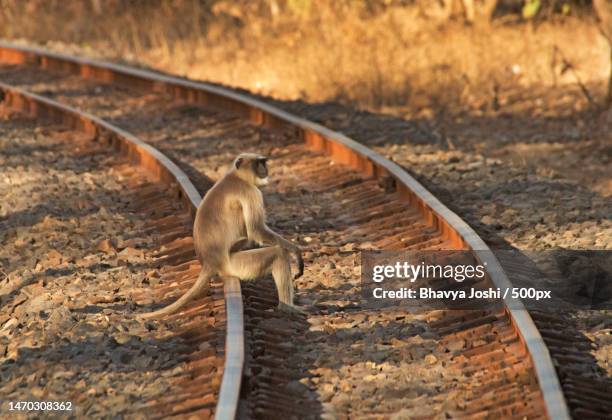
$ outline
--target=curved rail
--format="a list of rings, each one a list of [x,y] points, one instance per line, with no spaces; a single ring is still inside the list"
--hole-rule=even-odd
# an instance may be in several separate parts
[[[158,150],[129,133],[95,116],[49,99],[0,82],[0,102],[15,110],[39,117],[48,117],[59,121],[73,128],[97,137],[105,133],[110,146],[114,147],[157,177],[163,182],[176,189],[178,198],[183,200],[193,217],[201,200],[201,196],[185,173],[168,158]],[[224,294],[227,318],[225,351],[226,356],[221,387],[216,410],[217,418],[235,418],[238,403],[244,359],[244,329],[242,299],[240,283],[237,278],[229,277],[224,279]]]
[[[470,226],[443,204],[422,185],[399,166],[347,136],[286,112],[260,101],[225,88],[165,75],[147,70],[136,69],[125,66],[53,53],[41,49],[21,46],[0,42],[0,61],[18,64],[34,64],[46,69],[68,72],[79,75],[83,78],[112,83],[127,84],[133,87],[166,93],[186,101],[237,113],[254,123],[271,129],[282,129],[293,128],[311,149],[324,152],[336,161],[356,169],[374,178],[391,181],[402,197],[413,207],[419,210],[429,224],[440,231],[446,239],[459,249],[472,249],[481,263],[485,263],[492,281],[500,288],[510,287],[511,283],[496,257],[491,253],[489,248]],[[543,397],[548,416],[555,419],[569,419],[570,415],[551,357],[542,337],[521,301],[517,299],[505,298],[505,308],[531,358]],[[238,394],[232,399],[238,402]]]

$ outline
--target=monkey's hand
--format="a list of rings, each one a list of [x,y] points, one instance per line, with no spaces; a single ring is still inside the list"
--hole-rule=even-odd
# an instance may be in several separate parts
[[[293,252],[297,260],[298,264],[298,273],[294,276],[294,280],[299,278],[303,275],[304,271],[304,262],[302,256],[302,251],[297,246]]]

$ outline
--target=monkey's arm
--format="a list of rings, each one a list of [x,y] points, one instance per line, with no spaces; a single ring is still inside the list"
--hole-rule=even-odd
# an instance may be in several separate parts
[[[287,240],[267,226],[265,219],[265,211],[262,196],[258,195],[242,202],[242,206],[248,239],[264,244],[275,244],[285,249],[294,254],[298,262],[298,272],[294,278],[302,277],[304,266],[301,250],[298,246]]]
[[[243,237],[233,244],[229,250],[230,254],[233,253],[250,249],[254,249],[259,247],[258,243],[247,238]]]
[[[261,196],[253,193],[253,197],[242,201],[243,215],[247,232],[247,238],[263,244],[274,245],[278,245],[292,252],[300,251],[298,247],[275,232],[267,226],[265,218],[265,212]]]
[[[301,250],[298,246],[287,240],[267,226],[264,221],[260,226],[262,228],[254,230],[254,237],[256,241],[264,243],[273,243],[287,250],[295,256],[298,266],[298,271],[294,277],[296,279],[302,276],[304,271],[304,264]]]

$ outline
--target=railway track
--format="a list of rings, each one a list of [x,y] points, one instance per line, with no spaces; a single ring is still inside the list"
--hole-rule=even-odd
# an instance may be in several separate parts
[[[72,313],[102,313],[110,324],[105,327],[120,334],[110,333],[106,340],[92,343],[97,352],[105,351],[104,356],[110,356],[112,369],[119,369],[127,364],[149,364],[157,369],[163,384],[145,380],[140,390],[145,396],[138,404],[138,410],[150,417],[165,417],[189,412],[198,415],[210,416],[215,408],[223,371],[224,340],[234,319],[226,317],[224,298],[237,316],[241,315],[240,301],[233,295],[235,284],[216,282],[208,295],[199,300],[194,308],[183,316],[180,327],[174,329],[170,322],[152,335],[145,331],[159,329],[146,324],[143,329],[134,328],[135,321],[129,319],[130,305],[126,305],[127,320],[118,319],[104,311],[104,304],[127,300],[142,304],[164,301],[170,293],[167,284],[182,284],[191,282],[197,275],[199,265],[191,248],[191,215],[200,197],[186,177],[172,162],[151,147],[95,118],[35,95],[25,93],[2,84],[0,88],[4,96],[4,110],[17,110],[44,119],[31,121],[44,127],[45,121],[50,119],[62,123],[60,130],[77,129],[65,131],[58,154],[76,152],[78,161],[83,163],[75,170],[91,172],[92,166],[102,166],[98,159],[86,158],[102,154],[107,159],[102,163],[112,168],[103,175],[114,177],[126,194],[119,198],[119,205],[110,211],[142,222],[125,233],[130,239],[118,243],[114,235],[85,247],[89,255],[79,261],[68,256],[56,257],[55,265],[63,264],[61,268],[52,267],[41,273],[43,284],[59,274],[66,274],[89,261],[104,272],[104,268],[114,272],[125,267],[129,273],[120,273],[129,278],[130,265],[149,267],[147,281],[162,278],[162,284],[144,291],[135,285],[108,290],[89,290],[94,295],[85,307],[78,291],[70,292],[67,299],[58,302],[71,309],[60,315],[70,318]],[[108,412],[100,412],[98,407],[79,408],[84,394],[79,395],[79,385],[72,384],[71,399],[79,416],[104,416],[110,413],[125,414],[125,405],[107,408]],[[69,366],[81,352],[72,353],[67,350],[53,349],[53,342],[39,338],[39,345],[50,350],[42,351],[38,361],[44,365],[46,356]],[[78,203],[84,217],[99,208],[101,199],[86,195]],[[17,320],[25,325],[29,318],[37,316],[30,312],[20,314],[13,300],[9,320]],[[168,365],[163,356],[136,360],[134,355],[148,354],[154,349],[176,359]],[[91,258],[96,251],[114,255],[122,261],[105,261],[95,264],[96,259]],[[28,357],[17,353],[11,362],[21,365],[31,363]],[[2,297],[10,297],[31,284],[26,281]],[[3,379],[7,379],[22,371],[9,369]],[[133,351],[117,353],[114,348],[122,345]],[[43,296],[51,288],[43,287],[33,289]],[[70,215],[70,208],[60,208],[63,217]],[[87,376],[84,385],[98,386]],[[85,331],[82,337],[71,337],[89,341],[89,334]],[[36,333],[32,328],[23,328],[22,333]],[[61,300],[63,290],[53,296]],[[88,177],[94,186],[99,179]],[[52,306],[44,308],[56,315]],[[129,258],[133,255],[142,257],[143,252],[147,258]],[[15,400],[23,394],[12,394]],[[110,214],[103,206],[103,214]],[[92,276],[97,269],[89,269]],[[110,190],[102,196],[111,196]],[[104,219],[101,224],[112,222]],[[61,255],[54,249],[53,255]],[[60,340],[60,331],[55,339]],[[75,341],[70,346],[79,346]]]
[[[361,249],[467,249],[483,251],[489,249],[474,231],[398,166],[341,135],[225,89],[143,71],[0,44],[0,77],[10,84],[24,86],[42,96],[33,96],[3,84],[5,106],[37,114],[49,114],[98,139],[106,140],[138,161],[154,167],[153,172],[181,198],[191,215],[203,193],[222,172],[223,166],[239,151],[251,149],[271,154],[273,185],[267,195],[273,226],[306,247],[307,272],[297,285],[298,301],[310,309],[306,318],[276,313],[272,280],[242,284],[225,283],[225,307],[219,283],[215,293],[196,302],[172,318],[195,349],[188,363],[195,372],[153,407],[179,415],[214,413],[211,405],[217,405],[217,418],[244,417],[413,417],[535,417],[568,418],[570,413],[547,347],[529,314],[517,302],[489,311],[433,311],[415,316],[398,307],[376,312],[360,305],[357,277]],[[167,241],[162,259],[167,275],[155,290],[155,298],[174,296],[189,287],[197,271],[188,231],[188,216],[166,215],[157,222]],[[598,396],[596,389],[572,398],[572,413],[605,417],[608,407],[604,401],[595,406],[588,400]],[[481,251],[477,256],[487,264],[491,280],[500,287],[510,284],[506,274],[495,258]],[[226,334],[227,350],[218,349],[220,338],[212,332],[218,326]],[[204,316],[210,328],[197,332]],[[554,325],[556,318],[538,321]],[[159,198],[149,194],[149,205]],[[242,303],[244,307],[244,335],[242,325]],[[56,105],[51,99],[74,107]],[[170,159],[151,149],[153,145]],[[78,114],[77,108],[92,114]],[[554,352],[568,351],[558,346]]]

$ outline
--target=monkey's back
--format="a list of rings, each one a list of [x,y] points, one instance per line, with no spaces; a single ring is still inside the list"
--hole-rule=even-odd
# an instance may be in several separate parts
[[[196,253],[201,263],[206,264],[217,269],[224,266],[229,260],[229,251],[232,245],[242,238],[247,236],[242,207],[240,203],[240,195],[245,193],[245,189],[249,185],[231,173],[228,173],[216,183],[205,195],[198,208],[195,218],[193,236]]]

